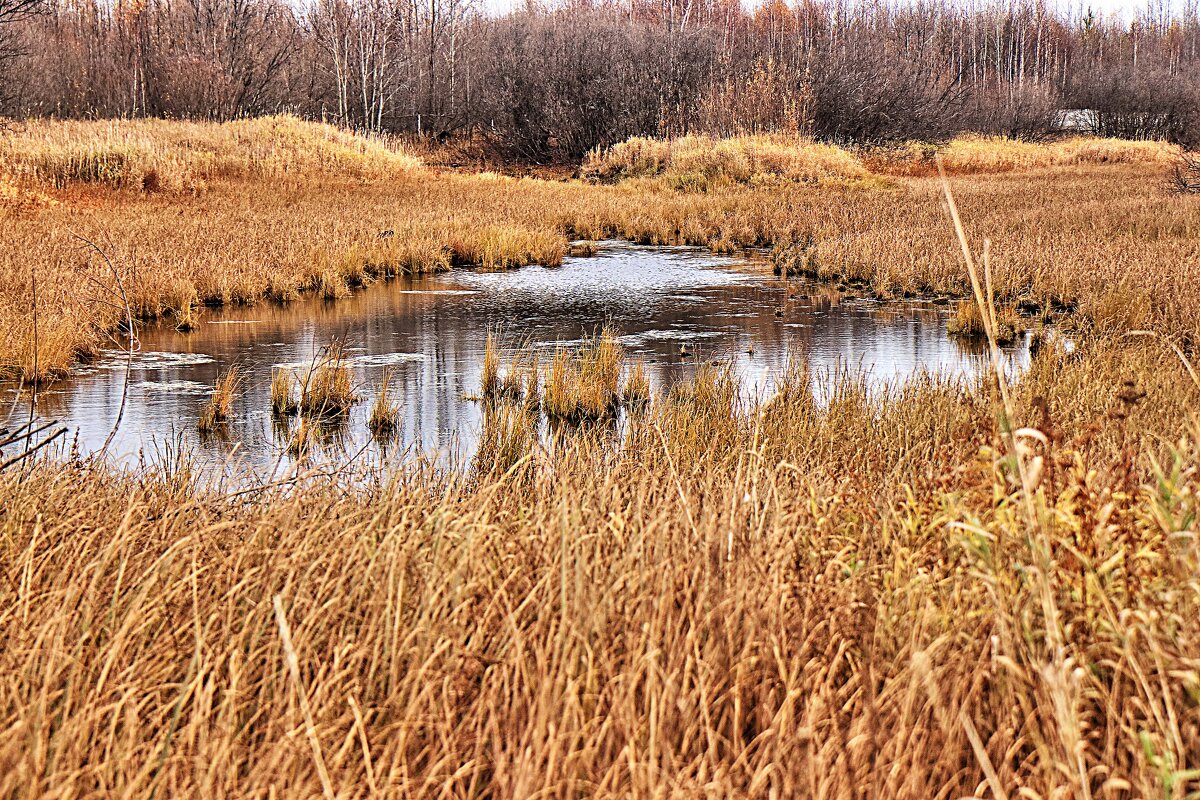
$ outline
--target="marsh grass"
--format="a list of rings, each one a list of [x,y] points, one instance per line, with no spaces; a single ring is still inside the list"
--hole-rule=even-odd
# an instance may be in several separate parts
[[[955,304],[953,312],[947,323],[947,330],[949,334],[966,338],[987,338],[988,332],[984,317],[977,300],[964,300]],[[1026,328],[1015,307],[1008,304],[1000,304],[996,309],[992,336],[998,345],[1009,345],[1017,341]]]
[[[536,420],[516,403],[486,403],[479,452],[462,473],[417,460],[384,481],[305,471],[289,484],[235,497],[178,473],[39,459],[0,478],[0,797],[75,796],[820,797],[1186,798],[1200,790],[1195,754],[1200,752],[1200,553],[1195,532],[1200,503],[1200,390],[1181,334],[1194,329],[1197,307],[1187,266],[1194,245],[1190,199],[1162,201],[1160,176],[1119,166],[1112,170],[956,186],[955,230],[946,231],[943,190],[915,180],[896,198],[821,196],[778,212],[756,192],[663,201],[654,211],[608,208],[623,235],[751,237],[755,220],[784,229],[792,216],[818,232],[819,266],[894,291],[939,286],[974,298],[989,352],[995,352],[1003,307],[1028,291],[1084,317],[1074,353],[1042,346],[1015,383],[1001,373],[972,383],[928,377],[872,391],[862,377],[837,372],[819,397],[805,362],[790,361],[765,399],[746,397],[729,367],[704,362],[616,435],[612,424],[563,426],[553,448],[539,446]],[[544,379],[543,405],[565,419],[582,405],[584,362],[597,397],[617,391],[622,357],[595,342],[556,351]],[[1035,241],[1012,234],[1013,250],[977,258],[968,242],[1019,231],[1034,211],[1052,232]],[[1126,300],[1149,286],[1177,288],[1148,297],[1144,312],[1164,336],[1131,335]],[[320,424],[305,415],[291,434],[297,454],[314,448]],[[521,192],[574,191],[522,183]],[[594,207],[578,221],[598,225]],[[1101,257],[1120,244],[1123,260]]]
[[[243,372],[239,366],[233,365],[217,377],[209,401],[202,407],[198,422],[199,430],[203,433],[210,433],[215,431],[228,420],[232,412],[233,400],[244,379]]]
[[[336,344],[328,348],[316,364],[309,368],[301,382],[299,409],[301,414],[319,420],[331,420],[345,417],[359,398],[354,390],[351,370],[344,364],[341,346]]]
[[[494,406],[470,474],[456,478],[417,463],[388,484],[350,487],[336,479],[313,479],[252,502],[231,502],[210,489],[68,463],[35,465],[21,476],[0,472],[0,557],[14,577],[2,583],[0,794],[14,796],[123,789],[144,798],[161,786],[192,796],[267,796],[284,781],[294,794],[335,795],[374,785],[379,793],[575,797],[583,781],[600,797],[723,795],[851,798],[873,783],[884,797],[1151,796],[1194,791],[1196,661],[1200,656],[1200,556],[1189,533],[1196,509],[1197,426],[1187,415],[1198,391],[1159,341],[1088,342],[1082,359],[1064,360],[1044,349],[1002,410],[986,389],[929,380],[873,397],[847,376],[828,403],[813,398],[804,365],[795,365],[763,405],[743,400],[722,369],[709,366],[679,385],[612,449],[580,433],[547,452],[538,447],[529,418],[511,403]],[[1113,419],[1113,391],[1126,379],[1148,394]],[[1007,431],[1035,421],[1044,435],[1013,453]]]
[[[623,359],[623,350],[614,331],[607,327],[587,339],[573,351],[564,347],[557,348],[544,380],[544,396],[542,407],[549,418],[569,421],[596,420],[614,415],[619,407],[621,396],[619,388]]]
[[[339,175],[363,178],[402,174],[421,169],[420,160],[387,141],[344,132],[330,125],[308,122],[287,115],[220,123],[149,120],[73,121],[31,121],[20,123],[0,140],[0,164],[12,179],[63,189],[75,184],[95,184],[114,189],[149,193],[201,191],[211,179],[277,179],[286,176]]]
[[[295,396],[296,382],[296,376],[292,369],[281,367],[277,367],[272,370],[270,393],[271,411],[274,416],[283,417],[291,416],[299,412],[299,406]]]
[[[924,177],[894,177],[885,187],[868,179],[729,183],[717,181],[702,193],[675,192],[658,177],[604,185],[404,170],[374,177],[298,167],[271,178],[238,168],[212,174],[198,194],[115,190],[96,184],[37,189],[55,195],[55,204],[6,206],[0,255],[0,372],[30,378],[35,364],[42,378],[64,374],[123,324],[113,273],[96,254],[80,254],[74,230],[101,242],[122,278],[134,319],[150,319],[180,309],[187,295],[196,306],[292,300],[307,292],[339,298],[358,285],[389,276],[440,271],[461,263],[507,268],[534,263],[557,264],[571,239],[621,238],[648,244],[694,245],[724,251],[777,246],[778,268],[882,298],[930,295],[962,299],[971,292],[953,253],[936,184]],[[1074,155],[1053,155],[1068,144],[1020,145],[1039,153],[1035,165],[959,179],[959,196],[973,233],[1011,243],[993,266],[997,301],[1054,310],[1106,331],[1153,328],[1171,336],[1199,337],[1200,301],[1181,271],[1200,240],[1193,196],[1163,194],[1168,169],[1153,145],[1088,149],[1076,143]],[[30,137],[103,143],[109,124],[37,123],[25,129]],[[37,359],[30,337],[29,273],[33,264],[44,280]],[[165,153],[187,134],[188,124],[154,123],[138,130]],[[288,146],[308,153],[295,161],[321,165],[321,145],[300,135]],[[1039,220],[1039,236],[1027,236],[1029,219]],[[374,147],[368,138],[354,147]]]
[[[395,435],[399,427],[401,408],[399,404],[394,400],[391,388],[391,384],[394,378],[394,369],[386,368],[383,373],[380,389],[373,404],[368,422],[368,428],[376,439],[387,439]]]
[[[627,374],[622,392],[622,399],[627,407],[637,409],[645,407],[651,401],[651,386],[643,359],[637,359],[632,364]]]
[[[584,162],[581,173],[585,179],[601,182],[612,182],[635,178],[661,178],[673,189],[681,191],[705,191],[722,185],[737,184],[767,185],[781,181],[816,184],[823,181],[857,179],[867,177],[867,171],[856,157],[843,149],[783,135],[758,135],[720,139],[704,136],[688,136],[672,140],[633,138],[606,149],[593,151]]]

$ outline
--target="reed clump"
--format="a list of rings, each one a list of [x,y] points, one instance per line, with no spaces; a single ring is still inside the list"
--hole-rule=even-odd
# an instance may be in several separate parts
[[[401,407],[392,397],[391,384],[394,377],[394,370],[389,368],[384,370],[380,389],[373,404],[368,422],[368,427],[374,437],[378,439],[385,439],[394,435],[399,427]]]
[[[332,419],[344,417],[359,399],[354,390],[351,370],[343,362],[341,351],[336,345],[314,366],[310,368],[301,382],[299,409],[301,414],[316,419]]]
[[[949,334],[965,338],[986,339],[988,331],[979,304],[973,300],[965,300],[955,304],[953,312],[947,322],[947,330]],[[1008,345],[1014,343],[1023,333],[1026,327],[1015,307],[1008,304],[1000,304],[995,307],[995,328],[992,335],[998,345]]]
[[[300,409],[295,395],[296,383],[295,373],[290,368],[278,367],[272,370],[272,376],[270,392],[272,415],[283,417],[295,415]]]
[[[613,416],[619,408],[621,396],[619,388],[623,359],[623,349],[614,330],[607,328],[587,339],[574,351],[561,347],[556,350],[544,380],[544,395],[542,407],[549,418],[572,421],[597,420]]]
[[[651,401],[651,386],[643,359],[637,359],[633,363],[626,377],[622,392],[622,399],[627,407],[637,409],[645,407]]]
[[[215,382],[209,401],[202,407],[198,422],[199,430],[203,433],[209,433],[215,431],[231,417],[234,397],[244,378],[243,371],[235,364],[219,375]]]

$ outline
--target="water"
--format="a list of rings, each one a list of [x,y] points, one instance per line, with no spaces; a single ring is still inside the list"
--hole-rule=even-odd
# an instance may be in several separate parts
[[[209,470],[263,475],[287,468],[286,433],[273,424],[269,406],[272,367],[307,364],[329,342],[341,339],[363,401],[322,443],[329,458],[389,459],[417,451],[447,459],[470,454],[481,423],[481,407],[468,396],[478,393],[487,331],[497,330],[505,357],[521,344],[552,351],[557,343],[576,342],[606,322],[618,329],[628,354],[645,359],[652,384],[659,388],[688,377],[701,359],[731,360],[749,394],[765,394],[793,355],[804,355],[818,376],[843,366],[866,373],[871,382],[896,382],[921,370],[967,377],[987,367],[983,354],[965,348],[946,334],[947,307],[930,303],[832,299],[817,288],[774,278],[763,263],[684,248],[652,248],[605,241],[595,257],[568,258],[560,268],[533,267],[494,273],[460,270],[442,275],[378,283],[336,303],[310,299],[283,306],[234,307],[207,312],[197,330],[183,334],[166,325],[150,325],[140,332],[141,347],[127,371],[127,354],[115,350],[41,393],[39,415],[64,422],[84,454],[98,450],[112,431],[125,395],[125,407],[108,452],[120,464],[154,461],[180,444]],[[236,362],[246,373],[231,419],[222,435],[201,436],[196,428],[199,412],[218,373]],[[385,449],[372,442],[365,423],[385,368],[394,368],[393,389],[403,408],[399,436]],[[1009,352],[1018,368],[1029,359],[1024,347]],[[28,409],[17,406],[8,422],[25,419]],[[3,393],[7,413],[15,397],[11,385]]]

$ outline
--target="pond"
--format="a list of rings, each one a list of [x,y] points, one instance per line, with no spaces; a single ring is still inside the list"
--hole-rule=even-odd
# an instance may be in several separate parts
[[[760,260],[715,255],[703,250],[601,242],[595,256],[567,258],[559,268],[528,267],[501,273],[467,270],[377,283],[335,303],[312,298],[281,306],[231,307],[207,311],[195,331],[182,333],[167,324],[152,324],[140,331],[140,349],[129,363],[126,352],[110,351],[40,394],[39,416],[63,422],[81,453],[99,450],[122,415],[107,452],[119,465],[159,460],[182,448],[208,471],[264,476],[287,466],[286,436],[270,415],[271,371],[278,366],[304,367],[329,343],[340,340],[363,402],[355,406],[329,452],[378,459],[420,452],[451,461],[471,454],[483,418],[477,401],[487,332],[494,331],[504,360],[519,347],[544,348],[549,355],[558,343],[576,343],[606,323],[618,331],[628,357],[644,358],[652,385],[661,388],[691,376],[701,359],[731,361],[748,394],[765,394],[793,355],[806,357],[816,381],[842,367],[863,373],[871,383],[896,382],[922,371],[968,377],[988,367],[982,351],[964,347],[946,334],[947,307],[929,302],[890,302],[839,298],[836,292],[774,277]],[[200,436],[196,420],[218,374],[237,363],[245,373],[224,435]],[[398,434],[386,451],[373,444],[365,422],[382,377],[389,368],[402,417]],[[9,385],[3,395],[10,424],[29,415]],[[1008,350],[1009,361],[1018,368],[1029,361],[1026,345]]]

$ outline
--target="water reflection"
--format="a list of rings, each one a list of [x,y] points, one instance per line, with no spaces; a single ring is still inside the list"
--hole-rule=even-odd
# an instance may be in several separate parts
[[[126,463],[174,441],[193,448],[202,467],[268,473],[297,457],[295,420],[281,423],[270,414],[271,369],[308,365],[333,340],[342,340],[362,401],[342,424],[305,432],[307,452],[345,458],[424,451],[465,464],[473,451],[484,412],[468,397],[478,392],[487,331],[498,330],[506,363],[518,345],[552,350],[556,343],[577,342],[605,323],[616,327],[628,352],[645,359],[651,385],[658,389],[689,376],[703,359],[730,359],[748,391],[763,394],[793,355],[804,355],[817,376],[845,365],[868,374],[871,381],[896,381],[922,369],[965,376],[986,366],[984,352],[969,352],[945,334],[946,308],[927,303],[887,303],[842,298],[834,291],[778,281],[763,265],[683,248],[648,248],[609,241],[593,258],[568,258],[560,268],[531,267],[504,273],[465,272],[377,284],[335,304],[313,299],[282,306],[236,307],[210,312],[194,332],[180,333],[167,326],[149,326],[141,335],[142,351],[133,357],[123,419],[109,452]],[[117,417],[126,383],[126,355],[112,352],[42,394],[40,412],[77,430],[80,450],[90,453],[102,445]],[[198,413],[220,371],[238,363],[246,374],[231,417],[221,431],[202,438],[196,429]],[[366,420],[386,369],[392,371],[391,388],[402,409],[398,429],[387,449],[372,443]],[[1024,364],[1027,352],[1012,350],[1014,362]]]

